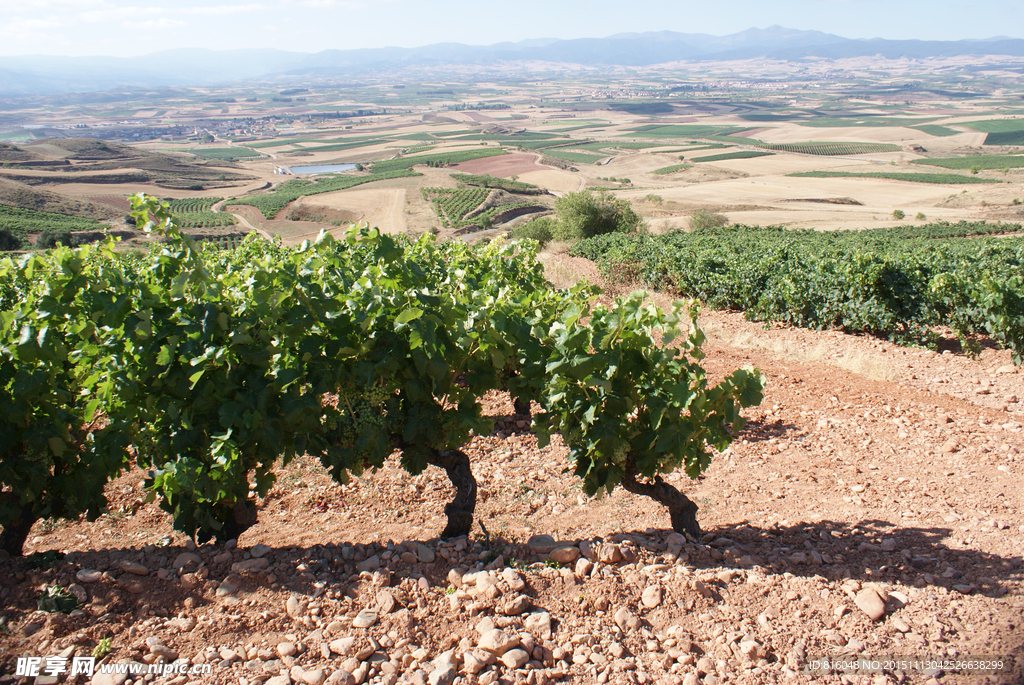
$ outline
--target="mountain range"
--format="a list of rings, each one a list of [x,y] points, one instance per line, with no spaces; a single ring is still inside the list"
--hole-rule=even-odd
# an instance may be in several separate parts
[[[794,60],[809,58],[837,59],[864,56],[917,59],[969,55],[1002,55],[1024,57],[1024,39],[1001,37],[978,40],[944,41],[853,39],[816,31],[803,31],[774,26],[764,29],[755,28],[725,36],[680,33],[669,31],[619,34],[603,38],[562,39],[538,39],[479,46],[456,43],[441,43],[412,48],[389,47],[304,53],[267,49],[212,50],[202,49],[174,49],[131,58],[99,57],[63,57],[34,55],[0,58],[0,95],[19,95],[97,91],[120,87],[151,87],[211,84],[258,78],[315,76],[347,78],[400,73],[412,67],[489,66],[525,62],[580,65],[585,67],[644,66],[680,61],[729,60],[760,58]]]

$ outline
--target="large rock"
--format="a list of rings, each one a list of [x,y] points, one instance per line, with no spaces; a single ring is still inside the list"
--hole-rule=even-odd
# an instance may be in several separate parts
[[[455,670],[450,664],[433,669],[428,676],[428,681],[429,685],[452,685],[457,675]]]

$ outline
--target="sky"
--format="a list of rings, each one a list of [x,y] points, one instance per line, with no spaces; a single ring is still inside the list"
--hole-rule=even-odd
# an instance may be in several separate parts
[[[1024,38],[1024,2],[1017,0],[671,0],[522,0],[499,2],[487,0],[259,0],[0,0],[0,55],[134,56],[172,48],[275,48],[299,52],[392,46],[415,47],[444,41],[480,45],[537,38],[605,37],[616,33],[666,30],[721,35],[774,25],[803,30],[817,30],[852,38],[951,40],[1005,36]]]

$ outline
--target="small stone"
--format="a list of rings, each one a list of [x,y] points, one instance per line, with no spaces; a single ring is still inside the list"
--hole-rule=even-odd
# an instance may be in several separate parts
[[[219,597],[224,597],[234,595],[240,587],[242,581],[241,577],[235,574],[228,574],[218,587],[215,594]]]
[[[598,556],[600,561],[607,564],[614,564],[620,562],[623,558],[622,551],[619,545],[610,543],[606,543],[601,546]]]
[[[760,644],[754,640],[743,640],[739,645],[741,653],[752,661],[755,661],[763,655],[763,650]]]
[[[281,657],[293,657],[297,652],[297,646],[292,642],[280,642],[276,648],[277,654]]]
[[[386,590],[381,590],[377,595],[376,599],[378,611],[382,614],[389,614],[394,610],[397,604],[397,601],[392,593]]]
[[[287,675],[280,675],[269,678],[263,685],[291,685],[291,678]]]
[[[504,605],[502,613],[509,616],[517,616],[523,613],[532,607],[532,599],[524,595],[519,595]]]
[[[865,588],[858,593],[855,598],[855,604],[873,621],[879,620],[885,613],[885,603],[874,589],[870,588]]]
[[[527,632],[542,639],[550,639],[552,632],[550,612],[535,612],[527,616],[524,622],[524,626]]]
[[[653,585],[648,587],[642,592],[641,599],[643,605],[649,608],[654,608],[660,605],[662,601],[663,592],[660,586]]]
[[[270,565],[269,559],[263,557],[259,558],[254,558],[233,563],[230,570],[235,573],[241,573],[249,571],[256,571],[268,569]]]
[[[377,613],[368,610],[364,610],[359,612],[352,622],[352,626],[355,628],[368,628],[376,624],[378,617]]]
[[[576,562],[575,571],[575,575],[580,578],[584,578],[590,575],[594,568],[593,562],[586,558],[581,558]]]
[[[323,669],[314,669],[306,670],[296,666],[291,671],[293,680],[299,683],[305,683],[305,685],[323,685],[327,678]],[[296,678],[296,669],[300,670]]]
[[[556,542],[552,536],[548,535],[533,535],[527,542],[528,548],[535,554],[540,555],[547,554],[555,548]]]
[[[102,572],[91,569],[81,569],[76,574],[76,579],[82,583],[93,583],[99,581],[102,577]]]
[[[351,673],[343,669],[338,669],[333,672],[327,681],[331,685],[355,685],[355,681]]]
[[[997,368],[996,373],[1001,374],[1011,374],[1015,373],[1015,367],[1012,365],[1003,365]]]
[[[554,561],[563,565],[569,565],[576,561],[581,555],[579,547],[575,545],[561,545],[551,550],[549,557]]]
[[[954,584],[952,589],[961,594],[970,594],[976,589],[974,585],[970,584]]]
[[[500,657],[507,651],[516,647],[519,643],[519,638],[510,636],[499,629],[493,629],[482,635],[477,646]]]
[[[413,545],[413,551],[418,561],[422,563],[432,563],[435,559],[435,550],[422,543],[416,542]]]
[[[265,556],[272,551],[273,548],[267,545],[263,544],[256,544],[250,549],[250,553],[253,558],[261,558]]]
[[[463,655],[463,671],[468,674],[475,675],[479,673],[486,668],[488,664],[474,652],[465,652]],[[488,655],[493,659],[494,659],[494,655]]]
[[[947,441],[941,446],[940,451],[945,454],[953,453],[958,451],[959,447],[958,443],[953,439]]]
[[[182,552],[176,556],[172,566],[175,570],[183,568],[192,565],[197,567],[202,564],[202,558],[197,554],[190,552]]]
[[[641,627],[641,623],[640,619],[630,612],[624,607],[620,607],[615,613],[613,619],[620,629],[633,631],[637,630]]]
[[[668,556],[675,558],[680,556],[681,551],[687,542],[685,536],[675,532],[670,534],[666,540],[666,552]]]
[[[457,675],[455,670],[450,664],[433,669],[430,673],[427,680],[429,685],[452,685]]]
[[[893,616],[890,620],[891,625],[897,630],[902,633],[908,633],[911,629],[909,625],[901,618],[897,616]]]
[[[530,660],[530,656],[525,650],[516,648],[517,649],[512,649],[503,654],[501,658],[502,663],[509,669],[516,669],[521,668]]]
[[[300,619],[304,616],[306,608],[306,604],[302,602],[295,596],[290,596],[285,603],[285,609],[288,616],[293,619]]]
[[[214,564],[223,564],[227,563],[231,561],[233,557],[232,553],[230,551],[226,551],[221,553],[214,556],[212,560]]]
[[[376,554],[367,559],[356,564],[356,568],[357,572],[361,573],[365,572],[370,573],[380,568],[380,558]]]
[[[145,576],[149,574],[149,569],[141,564],[134,562],[126,561],[122,560],[120,564],[122,570],[128,573],[141,576]]]
[[[333,640],[329,644],[329,649],[334,653],[344,656],[350,656],[354,648],[356,638],[351,636]]]

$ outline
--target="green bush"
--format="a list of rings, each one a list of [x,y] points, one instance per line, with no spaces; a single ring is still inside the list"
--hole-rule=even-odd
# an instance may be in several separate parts
[[[690,215],[689,223],[691,230],[698,231],[724,227],[729,224],[729,220],[725,215],[701,209]]]
[[[893,218],[897,220],[901,220],[905,218],[905,212],[901,210],[898,209],[893,211]]]
[[[926,219],[926,215],[922,212],[918,212],[915,218],[918,220],[924,220]]]
[[[22,241],[8,228],[4,227],[0,229],[0,251],[8,251],[17,250],[22,247]]]
[[[74,247],[78,243],[70,231],[63,229],[56,229],[52,230],[48,229],[41,233],[36,242],[36,247],[40,249],[47,249],[55,247],[59,243],[67,247]]]
[[[564,195],[555,202],[555,207],[558,223],[553,237],[558,240],[573,241],[610,233],[634,233],[640,230],[643,225],[642,217],[635,213],[628,201],[618,199],[603,190],[598,196],[587,190]]]
[[[527,222],[513,228],[511,235],[514,240],[529,239],[536,240],[542,247],[551,241],[557,228],[556,221],[550,217],[541,217]]]

